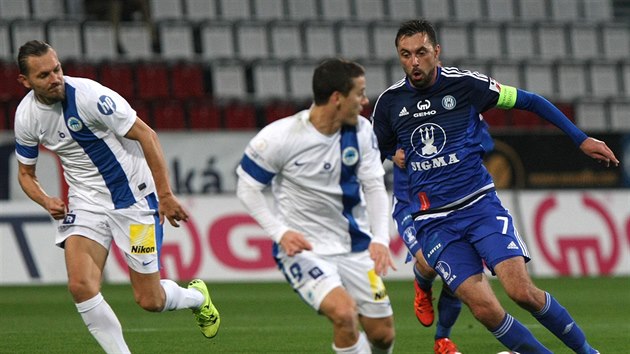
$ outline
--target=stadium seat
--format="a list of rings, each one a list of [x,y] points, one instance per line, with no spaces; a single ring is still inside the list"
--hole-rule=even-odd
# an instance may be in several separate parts
[[[519,6],[518,10],[519,16],[522,21],[541,21],[548,20],[547,7],[546,0],[522,0],[517,2]]]
[[[621,62],[620,65],[622,84],[622,86],[624,89],[625,96],[630,96],[630,60],[626,60]]]
[[[287,7],[288,19],[291,20],[303,21],[304,20],[316,20],[320,18],[316,1],[308,0],[293,0],[291,1],[287,1]]]
[[[17,65],[13,62],[6,62],[0,61],[0,82],[2,82],[2,85],[0,85],[0,101],[7,101],[17,99],[21,99],[25,95],[27,91],[22,84],[20,84],[17,80],[19,73]]]
[[[505,37],[507,58],[516,60],[532,58],[536,56],[535,35],[530,25],[522,23],[516,23],[514,24],[507,24],[505,28]]]
[[[262,60],[252,63],[252,72],[254,88],[254,98],[258,100],[278,99],[282,99],[286,98],[287,88],[287,82],[284,67],[282,61],[272,60]]]
[[[521,78],[521,68],[519,62],[515,61],[503,60],[498,60],[495,62],[491,63],[488,73],[491,77],[498,81],[499,83],[519,88],[523,86]]]
[[[339,47],[341,56],[348,59],[355,60],[362,58],[366,58],[370,57],[371,49],[369,45],[370,39],[368,32],[368,24],[365,22],[351,21],[342,21],[338,23],[336,30],[339,43]]]
[[[147,124],[153,128],[153,119],[150,105],[148,101],[138,99],[134,99],[129,102],[131,106],[136,112],[136,116],[143,120]]]
[[[614,99],[610,101],[610,112],[611,126],[614,131],[626,133],[630,131],[630,120],[629,116],[630,108],[630,100],[627,96],[622,98]]]
[[[506,110],[495,108],[493,108],[483,113],[484,120],[487,122],[491,130],[495,128],[503,128],[508,126],[509,122],[509,117],[508,119],[509,112]]]
[[[78,77],[88,78],[93,80],[98,81],[98,73],[97,66],[91,62],[85,61],[69,60],[62,63],[62,66],[64,74],[69,76]]]
[[[426,18],[430,18],[432,22],[445,21],[452,21],[453,17],[450,12],[449,5],[449,1],[437,0],[426,0],[419,2],[420,8],[420,15]]]
[[[322,19],[329,21],[346,20],[352,17],[350,0],[320,0],[321,3]]]
[[[170,89],[168,74],[168,68],[166,64],[162,62],[140,62],[135,65],[135,79],[137,97],[141,99],[161,99],[169,97]]]
[[[387,61],[388,71],[389,77],[391,81],[391,85],[399,81],[405,77],[405,74],[398,60],[399,59],[391,59]]]
[[[247,90],[245,72],[245,67],[242,62],[233,60],[222,60],[211,62],[212,93],[215,98],[231,98],[242,99],[247,97]]]
[[[250,20],[252,17],[252,11],[249,0],[220,0],[221,18],[224,20],[234,21],[243,20]]]
[[[189,128],[195,130],[217,130],[222,128],[221,115],[221,108],[211,100],[206,98],[204,99],[196,99],[188,100],[186,105],[189,121]]]
[[[482,74],[487,75],[489,71],[488,68],[488,61],[484,60],[468,59],[462,59],[462,60],[443,62],[443,66],[447,67],[450,66],[454,66],[462,70],[466,70],[472,72],[477,72]]]
[[[252,130],[257,128],[256,115],[256,110],[253,104],[248,103],[241,101],[230,101],[223,108],[225,128],[229,130]]]
[[[381,59],[386,60],[397,56],[395,44],[395,38],[398,28],[398,24],[391,22],[374,22],[372,26],[370,26],[371,30],[370,38],[373,40],[372,59]]]
[[[266,125],[276,120],[287,117],[291,116],[297,113],[300,109],[290,102],[285,100],[272,100],[265,103],[263,107],[265,124]]]
[[[293,100],[297,100],[299,101],[312,99],[312,88],[311,84],[312,80],[313,72],[318,62],[314,60],[295,60],[287,63],[288,87],[288,93]]]
[[[386,16],[384,1],[380,0],[363,0],[359,2],[355,2],[355,18],[360,21],[365,21],[384,20]],[[396,1],[393,7],[402,6],[401,1]],[[409,16],[409,12],[407,15]]]
[[[388,66],[388,62],[383,60],[371,60],[367,61],[363,61],[360,63],[364,66],[366,74],[366,94],[371,101],[374,102],[384,90],[388,88],[392,83],[392,81],[389,77]]]
[[[270,57],[267,32],[267,27],[266,22],[260,21],[244,21],[235,24],[235,32],[237,47],[237,52],[240,59],[257,59]]]
[[[304,28],[305,46],[307,58],[315,59],[319,59],[336,56],[338,52],[336,42],[336,36],[333,24],[334,23],[321,21],[309,21],[304,24]]]
[[[50,20],[61,19],[65,17],[64,10],[64,0],[31,0],[32,18],[46,21]]]
[[[575,0],[550,0],[551,20],[561,22],[574,23],[580,20],[580,15],[579,10],[580,2]]]
[[[0,60],[13,60],[13,54],[11,48],[11,42],[9,32],[9,23],[5,21],[0,21]]]
[[[454,14],[453,20],[465,22],[466,21],[478,21],[483,19],[483,15],[485,11],[482,8],[482,0],[453,0],[453,4]]]
[[[218,0],[184,0],[185,7],[186,11],[185,18],[191,21],[195,22],[199,22],[219,19],[217,8]]]
[[[564,25],[557,23],[542,23],[537,28],[537,34],[539,46],[539,54],[542,59],[559,59],[566,58],[569,54],[567,42],[565,35],[565,29]]]
[[[584,12],[584,16],[587,21],[603,22],[613,19],[613,7],[612,0],[583,0]]]
[[[474,57],[478,59],[488,59],[488,60],[502,57],[506,52],[502,45],[503,41],[502,38],[503,28],[497,23],[485,22],[483,23],[475,23],[472,27],[472,36],[473,42],[472,42]]]
[[[271,54],[273,58],[280,59],[292,59],[301,58],[303,54],[301,35],[301,27],[298,21],[274,21],[269,24],[269,39],[271,46]]]
[[[5,102],[0,100],[0,132],[4,131],[9,130],[9,119],[8,106],[8,102]]]
[[[200,30],[202,57],[205,59],[232,58],[236,56],[235,40],[234,37],[232,24],[230,22],[220,21],[209,21],[201,24]]]
[[[576,101],[575,108],[576,113],[575,116],[576,125],[581,129],[587,132],[600,132],[607,131],[610,125],[608,121],[607,105],[603,99],[594,99],[581,99]]]
[[[590,24],[583,24],[573,23],[568,28],[569,39],[570,39],[571,54],[574,59],[593,59],[601,57],[601,51],[599,48],[600,41],[597,26]]]
[[[552,99],[555,94],[554,86],[555,78],[552,62],[536,60],[523,63],[523,79],[524,89],[537,93],[547,98]]]
[[[512,0],[492,0],[491,5],[493,6],[488,6],[488,10],[487,14],[489,21],[513,21],[515,18],[515,10],[514,6],[516,1]]]
[[[284,13],[283,0],[253,0],[255,18],[259,20],[267,21],[284,19]]]
[[[35,20],[15,20],[10,25],[10,32],[12,36],[12,42],[15,54],[17,55],[18,50],[22,45],[28,41],[33,40],[39,40],[46,41],[46,37],[45,24],[43,21]]]
[[[149,0],[149,6],[152,20],[159,21],[169,19],[181,19],[183,16],[183,10],[181,1],[165,0]]]
[[[589,66],[590,90],[591,95],[597,98],[605,98],[617,95],[621,92],[620,85],[621,80],[617,80],[622,77],[615,62],[601,60],[591,62]]]
[[[583,62],[573,61],[562,61],[557,63],[557,72],[558,96],[561,100],[570,101],[583,96],[587,95],[586,83],[585,81],[587,74],[586,68]]]
[[[82,59],[83,55],[81,36],[81,30],[80,23],[76,21],[69,21],[53,20],[47,23],[47,40],[50,45],[54,47],[57,53],[58,57],[61,61],[69,59]]]
[[[184,59],[192,60],[195,56],[193,29],[188,21],[163,21],[158,24],[158,28],[160,39],[160,45],[162,58],[169,60]]]
[[[203,97],[205,93],[204,84],[205,74],[202,65],[198,63],[189,61],[181,61],[174,64],[169,71],[172,94],[173,97],[178,99],[195,98]]]
[[[84,48],[86,59],[93,60],[109,60],[117,58],[117,46],[115,34],[113,26],[111,22],[99,21],[87,21],[83,23]]]
[[[437,37],[440,38],[440,42],[442,46],[442,52],[441,56],[446,62],[469,57],[471,52],[469,45],[471,41],[470,38],[470,29],[466,24],[454,22],[446,22],[439,26]]]
[[[104,86],[108,87],[117,92],[127,100],[129,101],[135,98],[135,89],[133,73],[134,72],[132,64],[121,61],[111,61],[109,62],[105,62],[99,65],[100,81]]]
[[[153,124],[154,129],[159,130],[182,130],[187,128],[186,116],[181,100],[154,100],[151,107]]]
[[[21,100],[21,97],[20,99],[10,100],[8,103],[8,128],[9,130],[13,130],[14,128],[15,114],[18,106]]]
[[[0,0],[0,19],[5,20],[28,19],[30,18],[30,2],[28,1],[4,0]]]
[[[628,53],[630,53],[630,25],[627,23],[618,23],[603,23],[601,27],[601,32],[604,58],[609,59],[619,59],[628,58]]]
[[[396,1],[386,1],[388,8],[389,19],[395,22],[399,22],[413,18],[418,18],[419,8],[418,2],[414,0],[398,0]]]
[[[123,52],[125,58],[133,60],[150,60],[153,56],[153,49],[151,31],[144,23],[138,22],[121,22],[119,26],[120,48]]]

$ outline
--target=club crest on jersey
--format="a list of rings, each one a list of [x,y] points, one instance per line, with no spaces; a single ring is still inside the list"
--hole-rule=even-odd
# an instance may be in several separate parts
[[[116,105],[114,101],[111,97],[104,95],[103,95],[99,97],[99,101],[97,105],[99,112],[104,115],[109,115],[113,114],[116,109]]]
[[[435,156],[441,152],[446,142],[446,135],[444,130],[439,125],[432,123],[425,123],[415,129],[411,136],[411,144],[416,153],[425,158],[430,158]]]
[[[356,164],[358,162],[359,156],[358,150],[354,147],[350,146],[345,148],[342,152],[342,161],[344,165],[348,166],[352,166]]]
[[[456,100],[453,96],[449,95],[448,95],[442,98],[442,106],[446,109],[448,110],[452,110],[456,105]]]
[[[83,126],[83,124],[81,120],[75,117],[69,117],[66,122],[68,129],[72,130],[70,131],[78,132],[82,130]]]

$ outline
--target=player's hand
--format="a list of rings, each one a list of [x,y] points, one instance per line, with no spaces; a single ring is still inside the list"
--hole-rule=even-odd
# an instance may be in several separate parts
[[[405,167],[405,154],[403,149],[397,149],[395,154],[392,158],[392,162],[397,166],[402,169],[406,168]]]
[[[293,256],[305,250],[312,250],[312,246],[304,236],[304,235],[298,232],[291,230],[287,230],[283,235],[280,240],[280,245],[288,256]]]
[[[380,243],[372,242],[369,246],[370,255],[373,260],[375,264],[375,270],[378,276],[382,276],[387,275],[388,267],[390,267],[394,270],[396,270],[395,266],[388,247]]]
[[[55,220],[59,220],[64,218],[66,214],[67,209],[65,203],[60,198],[56,197],[51,197],[46,199],[44,203],[45,203],[44,207]]]
[[[595,159],[609,167],[611,163],[615,166],[619,166],[619,161],[609,147],[602,141],[589,137],[580,145],[580,149],[588,156]]]
[[[159,208],[160,224],[164,224],[164,218],[166,217],[171,225],[175,227],[179,227],[178,221],[188,221],[188,215],[175,196],[171,194],[165,197],[160,197],[159,204]]]

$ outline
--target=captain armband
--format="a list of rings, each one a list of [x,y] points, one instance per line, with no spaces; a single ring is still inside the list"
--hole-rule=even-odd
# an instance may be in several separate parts
[[[501,88],[499,96],[496,107],[502,109],[509,109],[513,108],[516,102],[517,96],[517,89],[514,87],[505,85],[501,85]]]

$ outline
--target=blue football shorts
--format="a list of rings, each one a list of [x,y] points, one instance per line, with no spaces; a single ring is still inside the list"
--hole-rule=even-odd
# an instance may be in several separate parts
[[[417,253],[421,249],[421,245],[416,238],[416,230],[415,228],[411,210],[409,205],[406,201],[398,199],[394,195],[393,199],[392,216],[396,226],[399,235],[403,241],[409,252],[406,262],[409,262]]]
[[[422,244],[423,254],[430,266],[434,268],[450,288],[455,291],[460,284],[469,277],[483,272],[484,263],[494,274],[494,267],[503,260],[519,256],[524,257],[526,262],[530,261],[529,252],[514,226],[513,219],[508,210],[503,207],[495,191],[491,192],[465,207],[435,218],[416,219],[415,227],[419,230],[418,237]]]

